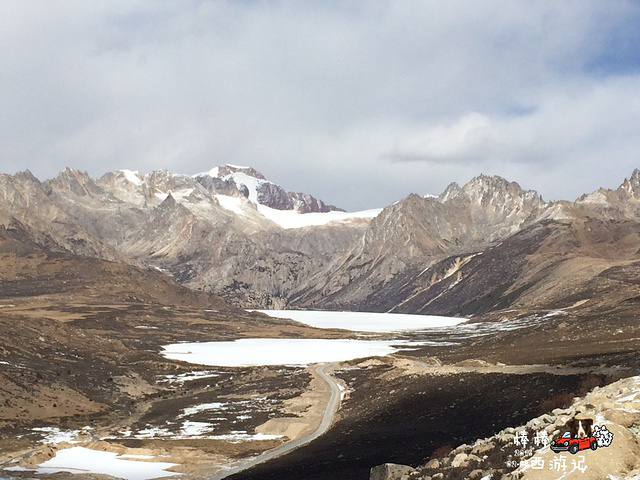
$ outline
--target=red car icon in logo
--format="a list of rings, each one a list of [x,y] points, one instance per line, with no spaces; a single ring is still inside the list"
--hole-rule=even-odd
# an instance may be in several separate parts
[[[588,449],[596,450],[598,448],[598,444],[596,438],[592,436],[588,436],[580,438],[572,438],[570,432],[566,432],[560,437],[558,437],[551,442],[550,446],[551,450],[555,452],[568,451],[572,454],[576,454],[578,451]]]

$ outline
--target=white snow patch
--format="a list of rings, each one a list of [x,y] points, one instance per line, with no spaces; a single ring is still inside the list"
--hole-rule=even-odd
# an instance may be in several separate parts
[[[196,422],[187,420],[183,424],[181,430],[181,437],[193,437],[202,436],[209,433],[213,430],[213,425],[209,423],[201,422]]]
[[[249,200],[254,203],[258,205],[258,195],[257,190],[259,185],[265,183],[273,183],[253,177],[242,172],[234,172],[234,173],[221,177],[225,180],[232,178],[238,187],[240,188],[241,185],[245,185],[249,192]]]
[[[34,469],[27,469],[20,467],[9,467],[4,470],[17,471],[34,471],[40,474],[51,474],[61,472],[68,472],[74,474],[104,474],[129,480],[143,480],[181,475],[174,472],[167,472],[166,469],[179,465],[175,463],[138,461],[119,458],[117,453],[93,450],[82,447],[75,447],[58,451],[55,457],[44,462]]]
[[[140,185],[142,183],[142,179],[141,179],[138,171],[134,171],[128,170],[124,169],[126,170],[121,170],[127,180],[128,181],[136,185]]]
[[[300,213],[296,210],[278,210],[258,203],[257,194],[257,189],[260,184],[270,182],[252,177],[241,172],[225,176],[224,180],[232,177],[238,186],[244,184],[249,190],[248,200],[257,206],[258,213],[285,229],[291,229],[325,225],[331,222],[346,222],[358,219],[370,219],[376,217],[383,209],[376,209],[354,212],[342,212],[336,211],[320,213]],[[219,194],[214,194],[215,197],[223,208],[236,214],[246,216],[255,215],[255,210],[246,205],[244,198]],[[164,201],[160,196],[156,193],[157,197]]]
[[[339,328],[353,331],[374,332],[390,332],[406,330],[419,330],[428,328],[449,327],[465,322],[466,318],[458,318],[438,316],[400,314],[359,312],[315,311],[293,310],[254,310],[266,314],[272,317],[287,318],[318,328]]]
[[[36,427],[31,430],[35,432],[44,434],[42,441],[42,443],[49,444],[57,444],[62,442],[73,443],[80,443],[74,440],[80,434],[80,430],[61,430],[56,427]]]
[[[301,214],[294,210],[281,210],[273,209],[264,205],[258,205],[258,210],[263,216],[286,229],[300,228],[325,225],[331,222],[345,222],[356,219],[370,219],[376,217],[383,209],[374,209],[356,212],[344,212],[334,211],[322,213],[307,213]]]
[[[141,430],[139,430],[137,434],[132,436],[139,439],[148,438],[163,437],[167,437],[173,435],[165,428],[155,427],[151,427]]]
[[[404,346],[416,345],[416,343],[404,341],[375,341],[344,339],[293,339],[271,338],[246,338],[233,341],[190,343],[182,343],[163,346],[163,355],[168,358],[202,365],[235,367],[261,365],[306,365],[315,363],[344,361],[371,356],[384,356],[398,351]]]
[[[158,376],[158,382],[167,381],[170,383],[183,383],[186,381],[201,379],[218,377],[220,375],[217,373],[213,373],[208,370],[203,371],[199,371],[189,372],[181,374],[175,375],[162,375]]]
[[[227,408],[228,404],[220,402],[215,402],[213,403],[202,404],[192,407],[188,407],[184,409],[182,414],[177,418],[182,418],[188,416],[204,411],[215,410],[223,410]]]
[[[215,197],[223,208],[237,214],[242,215],[247,215],[247,213],[243,207],[243,203],[242,198],[225,195],[216,194]]]
[[[612,424],[612,422],[606,419],[602,414],[599,413],[594,416],[594,424],[601,425],[606,424],[604,425],[611,424]]]
[[[635,400],[638,394],[639,393],[635,392],[622,398],[618,398],[617,401],[620,402],[626,402],[630,401]]]
[[[181,383],[187,382],[191,380],[199,380],[205,378],[210,378],[219,377],[220,375],[216,373],[212,373],[211,370],[201,370],[197,372],[193,372],[181,373],[177,375],[158,375],[158,382]]]

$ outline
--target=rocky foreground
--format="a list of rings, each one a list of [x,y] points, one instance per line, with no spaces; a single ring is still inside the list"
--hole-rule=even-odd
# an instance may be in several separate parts
[[[478,440],[472,444],[464,444],[448,451],[436,451],[429,462],[417,468],[394,464],[386,464],[375,467],[371,470],[370,480],[420,480],[475,479],[479,480],[544,479],[570,479],[593,480],[606,478],[617,479],[640,479],[640,376],[623,379],[601,388],[596,386],[587,396],[575,398],[572,405],[565,409],[556,409],[531,420],[524,425],[506,428],[494,436]],[[574,455],[567,452],[554,453],[547,443],[564,432],[566,423],[575,417],[594,419],[594,425],[604,426],[614,435],[610,445],[580,451]],[[523,436],[527,438],[526,443],[522,441]]]

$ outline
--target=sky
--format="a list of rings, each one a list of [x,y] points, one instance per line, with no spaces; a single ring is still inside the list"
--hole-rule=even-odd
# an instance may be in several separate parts
[[[167,1],[0,0],[0,174],[30,169],[41,180],[54,177],[67,166],[88,172],[94,178],[121,168],[148,173],[159,168],[192,175],[226,163],[251,166],[288,190],[302,191],[349,210],[383,207],[412,193],[439,194],[453,181],[462,185],[478,174],[499,175],[540,193],[545,200],[572,199],[601,187],[615,188],[640,165],[640,1],[622,0],[450,0],[305,0]]]

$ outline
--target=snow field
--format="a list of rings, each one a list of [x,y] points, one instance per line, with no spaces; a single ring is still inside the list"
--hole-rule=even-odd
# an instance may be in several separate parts
[[[323,213],[307,213],[301,214],[294,210],[281,210],[273,209],[264,205],[258,204],[258,210],[263,216],[286,229],[302,228],[312,226],[322,226],[334,221],[348,221],[353,219],[368,218],[375,218],[383,209],[374,209],[357,212],[343,212],[335,211]]]

